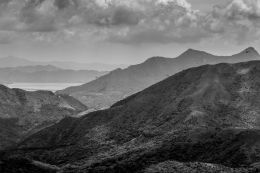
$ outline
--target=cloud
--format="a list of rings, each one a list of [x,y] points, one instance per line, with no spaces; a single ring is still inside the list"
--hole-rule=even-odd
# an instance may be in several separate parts
[[[227,39],[234,40],[238,43],[241,43],[249,41],[253,41],[259,39],[260,34],[259,29],[260,31],[260,0],[234,0],[230,2],[230,3],[223,7],[219,6],[214,7],[213,11],[209,15],[205,23],[206,27],[210,32],[215,33],[219,36]]]
[[[202,27],[200,22],[201,18],[198,12],[192,10],[190,4],[183,0],[142,0],[129,3],[129,1],[121,1],[121,3],[116,3],[116,1],[103,2],[99,1],[99,6],[108,11],[112,9],[112,13],[109,12],[101,17],[94,17],[98,20],[93,23],[99,26],[108,27],[105,31],[106,36],[105,37],[108,41],[119,42],[128,44],[145,43],[164,43],[178,42],[182,43],[189,42],[195,42],[207,36],[208,35]],[[101,29],[100,34],[105,33]]]
[[[180,30],[172,32],[161,32],[160,30],[152,29],[147,29],[149,30],[138,32],[134,32],[125,37],[123,37],[116,35],[110,36],[108,40],[114,42],[118,42],[128,44],[134,44],[153,43],[157,43],[166,44],[174,42],[182,43],[199,42],[202,38],[207,37],[207,33],[205,32],[200,32],[199,30],[195,31],[196,30],[190,29]]]
[[[260,1],[258,0],[234,0],[225,8],[221,11],[224,11],[224,15],[229,19],[234,20],[239,19],[237,20],[246,18],[252,20],[260,18]]]
[[[40,40],[47,40],[61,38],[76,39],[86,37],[86,41],[90,37],[95,40],[121,43],[126,44],[138,44],[155,43],[166,44],[174,42],[181,43],[198,42],[205,39],[218,37],[220,39],[233,41],[241,43],[258,39],[260,35],[260,0],[233,0],[224,6],[215,6],[210,12],[204,13],[192,9],[192,6],[185,0],[87,0],[2,0],[0,3],[0,30],[5,31],[11,31],[22,34],[26,34],[33,39],[35,35],[41,35]]]

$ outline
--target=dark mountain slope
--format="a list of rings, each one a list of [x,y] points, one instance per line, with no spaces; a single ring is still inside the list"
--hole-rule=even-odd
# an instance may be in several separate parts
[[[19,145],[20,152],[34,159],[64,167],[65,172],[75,172],[79,170],[83,172],[134,172],[141,171],[151,165],[170,160],[208,162],[222,164],[235,167],[248,166],[253,163],[260,162],[260,116],[260,94],[260,61],[244,62],[246,63],[207,65],[189,69],[176,74],[152,86],[113,105],[110,109],[94,112],[79,118],[66,118],[59,123],[43,130],[29,137]]]
[[[55,95],[53,92],[45,91],[28,92],[18,89],[10,89],[0,84],[0,142],[0,149],[9,146],[18,141],[22,137],[45,127],[53,124],[58,121],[67,116],[71,116],[87,109],[87,107],[78,101],[73,98],[69,96],[61,95]]]
[[[128,96],[144,89],[180,71],[185,69],[202,65],[207,64],[215,64],[223,62],[232,63],[254,60],[259,60],[260,56],[254,48],[247,48],[247,49],[239,53],[232,56],[215,56],[202,51],[199,51],[191,49],[188,50],[176,58],[172,58],[154,57],[147,60],[143,63],[136,65],[131,66],[126,69],[118,69],[112,72],[86,84],[80,86],[74,87],[70,87],[66,89],[58,92],[68,94],[78,99],[90,107],[96,107],[101,108],[105,107],[110,106],[114,103]]]
[[[0,165],[0,172],[3,173],[43,173],[55,173],[60,170],[59,169],[58,167],[43,163],[37,161],[33,161],[25,158],[17,157],[13,157],[15,158],[1,159]],[[0,157],[1,158],[1,155]]]

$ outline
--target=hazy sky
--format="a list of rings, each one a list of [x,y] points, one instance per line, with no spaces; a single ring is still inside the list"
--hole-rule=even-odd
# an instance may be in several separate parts
[[[233,54],[247,47],[253,46],[260,51],[260,0],[0,0],[0,57],[11,55],[36,60],[58,60],[90,62],[98,62],[120,64],[134,64],[144,61],[147,57],[158,55],[170,57],[174,57],[189,48],[204,50],[216,54]]]

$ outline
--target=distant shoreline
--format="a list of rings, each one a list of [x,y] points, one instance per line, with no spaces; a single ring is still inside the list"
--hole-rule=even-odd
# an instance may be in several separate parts
[[[67,88],[67,87],[76,86],[82,85],[84,83],[22,83],[17,82],[13,83],[6,83],[2,84],[10,88],[17,88],[22,89],[28,91],[46,90],[54,92]]]

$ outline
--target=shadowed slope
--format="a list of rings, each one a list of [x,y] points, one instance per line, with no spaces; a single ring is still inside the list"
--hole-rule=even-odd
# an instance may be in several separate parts
[[[90,113],[81,118],[68,118],[55,125],[45,129],[31,136],[20,144],[21,151],[28,147],[33,150],[26,151],[27,155],[34,159],[62,166],[69,163],[75,166],[64,167],[64,170],[76,170],[100,172],[126,171],[133,172],[140,171],[152,164],[170,160],[210,162],[223,164],[236,167],[247,166],[260,160],[260,142],[259,138],[260,116],[260,61],[251,61],[246,63],[207,65],[189,69],[176,74],[146,89],[115,104],[109,109]]]
[[[0,148],[7,147],[17,142],[20,138],[30,134],[55,123],[67,116],[71,116],[87,109],[87,107],[78,101],[73,98],[69,96],[63,95],[55,95],[53,92],[45,91],[28,92],[18,89],[10,89],[0,84],[0,142]]]

